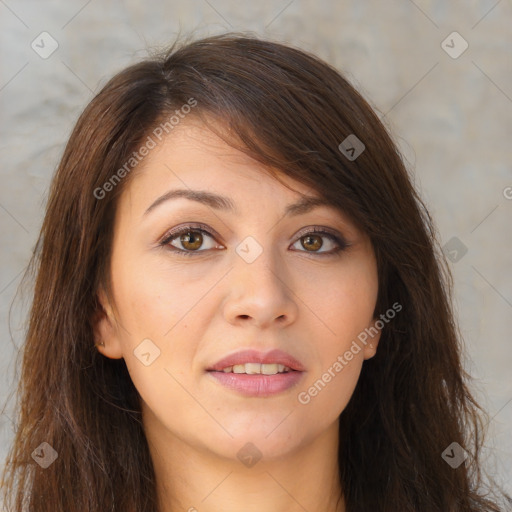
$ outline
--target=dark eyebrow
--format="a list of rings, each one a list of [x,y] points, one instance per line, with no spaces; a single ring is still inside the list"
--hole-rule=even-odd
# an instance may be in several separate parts
[[[167,201],[178,198],[184,198],[204,204],[218,210],[222,210],[237,214],[237,210],[234,203],[230,198],[209,192],[200,190],[182,189],[177,189],[169,191],[156,199],[147,209],[144,214],[144,216],[161,204]],[[310,196],[304,196],[298,202],[288,205],[285,209],[284,216],[290,216],[304,214],[319,206],[333,206],[326,199]]]

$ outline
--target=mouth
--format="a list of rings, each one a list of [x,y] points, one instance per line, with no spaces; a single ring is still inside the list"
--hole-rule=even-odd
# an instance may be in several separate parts
[[[282,393],[296,386],[302,379],[305,373],[305,369],[301,362],[286,352],[276,349],[264,354],[254,350],[246,350],[233,354],[222,359],[206,370],[208,375],[216,382],[233,391],[244,396],[259,397],[266,397]]]
[[[278,364],[274,363],[270,364],[254,363],[247,363],[243,364],[239,364],[228,366],[220,370],[207,370],[210,371],[221,371],[224,373],[242,374],[251,375],[273,375],[291,372],[296,370],[282,364]]]
[[[287,371],[306,371],[301,362],[286,352],[278,349],[274,349],[266,353],[248,349],[250,350],[243,350],[225,357],[218,361],[207,369],[207,371],[220,371],[228,373],[263,374],[270,375]]]

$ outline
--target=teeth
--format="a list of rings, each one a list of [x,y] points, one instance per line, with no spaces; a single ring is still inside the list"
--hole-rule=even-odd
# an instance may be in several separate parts
[[[262,373],[261,366],[261,364],[255,363],[247,363],[244,365],[240,365],[242,369],[238,371],[241,373],[252,374],[257,374]],[[245,366],[245,371],[244,369]],[[236,372],[235,368],[234,369]]]
[[[292,371],[289,367],[279,364],[271,364],[249,363],[239,364],[224,368],[222,371],[226,373],[234,373],[255,374],[274,375],[278,373],[282,373]]]

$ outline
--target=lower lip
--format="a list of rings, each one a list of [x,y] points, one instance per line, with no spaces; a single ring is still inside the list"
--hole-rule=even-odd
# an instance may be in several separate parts
[[[228,373],[216,371],[207,372],[214,377],[219,382],[228,388],[238,392],[245,396],[258,397],[266,397],[284,392],[296,385],[301,379],[304,372],[298,371],[292,371],[273,375],[253,374],[244,374]]]

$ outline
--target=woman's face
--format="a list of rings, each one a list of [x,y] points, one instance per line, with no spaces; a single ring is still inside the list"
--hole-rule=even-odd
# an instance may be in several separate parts
[[[280,457],[309,443],[328,431],[337,436],[337,421],[354,391],[364,360],[374,355],[379,335],[363,343],[357,338],[371,325],[378,292],[376,260],[368,237],[336,209],[325,205],[286,211],[303,197],[320,197],[313,190],[285,176],[281,178],[299,192],[292,191],[262,171],[261,165],[223,142],[196,120],[186,119],[144,159],[121,196],[116,215],[111,269],[116,320],[102,290],[99,295],[107,314],[97,322],[96,337],[106,345],[98,349],[107,357],[123,358],[142,400],[145,428],[160,439],[172,440],[231,459],[249,441],[266,457]],[[209,371],[219,360],[243,350],[253,350],[262,355],[274,350],[284,351],[301,364],[301,371],[292,370],[279,375],[252,375]],[[164,198],[177,189],[189,194],[203,192],[224,198],[198,201],[180,196]],[[263,372],[271,374],[283,367],[263,365]],[[169,234],[189,225],[191,234]],[[247,365],[242,371],[258,371],[258,365]],[[245,357],[247,363],[258,361],[257,355]],[[280,365],[285,360],[269,358]]]

